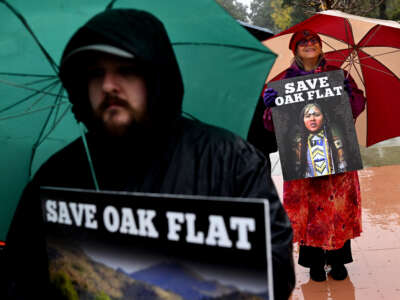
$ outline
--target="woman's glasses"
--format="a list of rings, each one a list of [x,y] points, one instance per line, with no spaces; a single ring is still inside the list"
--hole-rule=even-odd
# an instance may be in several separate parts
[[[319,43],[319,40],[316,38],[312,38],[310,39],[304,39],[299,41],[297,45],[303,47],[304,47],[309,44],[312,45],[316,45],[314,44]]]

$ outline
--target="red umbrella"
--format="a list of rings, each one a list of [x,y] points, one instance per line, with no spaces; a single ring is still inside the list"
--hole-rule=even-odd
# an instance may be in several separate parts
[[[293,55],[288,47],[290,39],[293,33],[301,29],[310,29],[318,33],[322,39],[323,49],[327,62],[347,70],[355,80],[359,88],[363,90],[367,98],[367,146],[395,137],[400,136],[400,24],[396,22],[361,17],[333,10],[329,10],[318,13],[306,20],[286,30],[263,42],[269,48],[278,55],[278,57],[269,74],[267,81],[279,78],[292,61]]]

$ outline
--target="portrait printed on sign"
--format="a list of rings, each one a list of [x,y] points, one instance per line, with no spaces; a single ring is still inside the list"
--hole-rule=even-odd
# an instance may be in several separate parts
[[[362,169],[362,162],[348,95],[344,88],[344,75],[342,70],[333,71],[291,78],[269,83],[268,87],[275,89],[278,93],[276,100],[276,107],[272,107],[272,113],[284,180],[290,180],[329,175]]]
[[[273,299],[272,277],[272,258],[269,233],[269,208],[267,199],[249,199],[184,196],[85,191],[81,190],[42,188],[41,194],[46,236],[50,278],[51,284],[57,299],[64,299],[67,294],[69,299],[147,299],[151,300],[172,299],[256,299],[260,300]]]

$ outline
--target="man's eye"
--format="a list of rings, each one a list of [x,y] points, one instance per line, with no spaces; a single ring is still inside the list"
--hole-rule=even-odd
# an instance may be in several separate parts
[[[120,67],[118,70],[119,74],[126,76],[137,75],[140,73],[138,72],[137,68],[130,66],[123,66],[125,67]]]
[[[90,79],[98,78],[103,76],[104,75],[104,71],[101,69],[89,69],[87,72],[87,77]]]

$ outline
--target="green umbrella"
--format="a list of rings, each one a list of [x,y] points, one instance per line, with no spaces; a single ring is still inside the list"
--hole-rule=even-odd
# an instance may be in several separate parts
[[[111,7],[121,7],[142,9],[151,12],[162,20],[170,36],[183,76],[185,88],[183,111],[202,121],[226,128],[245,138],[255,107],[267,74],[275,59],[275,55],[262,45],[242,27],[213,0],[132,0],[128,1],[90,0],[53,0],[31,1],[18,0],[12,1],[0,0],[0,104],[0,171],[2,175],[0,182],[0,240],[4,239],[15,208],[24,187],[38,168],[49,156],[69,143],[80,135],[80,129],[70,110],[70,105],[58,77],[58,63],[64,47],[71,36],[83,23],[96,13]]]

